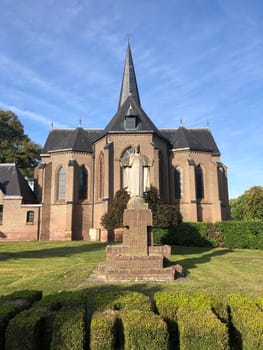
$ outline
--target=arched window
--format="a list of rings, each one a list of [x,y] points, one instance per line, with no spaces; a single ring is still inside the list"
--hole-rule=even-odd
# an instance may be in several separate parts
[[[102,152],[99,157],[98,166],[98,198],[103,198],[104,196],[104,156]]]
[[[196,191],[196,197],[197,199],[201,199],[204,198],[204,188],[203,177],[203,173],[202,169],[200,165],[197,165],[195,169],[195,173]]]
[[[58,170],[57,181],[57,200],[65,200],[66,194],[66,173],[64,168],[62,167]]]
[[[174,181],[175,195],[175,199],[181,199],[183,196],[183,178],[182,169],[180,167],[176,167],[174,170]]]
[[[84,200],[88,198],[88,172],[84,165],[80,167],[79,178],[79,182],[78,195],[80,200]]]

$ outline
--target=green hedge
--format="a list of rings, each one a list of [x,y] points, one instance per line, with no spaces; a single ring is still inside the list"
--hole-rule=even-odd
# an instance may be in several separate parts
[[[183,291],[174,293],[163,291],[165,292],[155,292],[154,299],[157,311],[167,324],[170,336],[170,344],[171,348],[178,347],[179,341],[178,316],[178,312],[179,308],[184,307],[188,307],[195,308],[199,310],[207,311],[211,312],[212,310],[216,316],[221,320],[226,323],[228,319],[227,306],[224,299],[220,296],[215,294],[208,294],[201,292],[185,292]]]
[[[150,297],[138,292],[125,291],[123,292],[110,292],[106,291],[97,295],[95,299],[95,309],[99,311],[108,310],[108,309],[116,311],[126,309],[130,310],[131,309],[135,310],[148,311],[152,311],[152,307]]]
[[[45,342],[45,337],[44,330],[46,329],[45,325],[45,321],[48,316],[46,312],[34,310],[29,309],[20,313],[9,322],[6,331],[6,337],[5,350],[36,350],[43,349],[43,345]]]
[[[177,315],[180,338],[180,350],[225,350],[229,349],[228,332],[227,326],[223,323],[214,315],[212,311],[196,307],[190,306],[186,306],[182,307],[179,307]]]
[[[169,335],[167,329],[166,323],[157,315],[151,312],[135,310],[136,311],[129,311],[125,310],[127,311],[122,312],[121,317],[123,323],[124,333],[124,349],[127,350],[135,349],[146,350],[160,350],[160,349],[164,350],[169,348]]]
[[[228,303],[230,310],[230,318],[233,328],[232,334],[236,336],[235,343],[239,343],[240,347],[245,350],[258,350],[262,349],[263,339],[263,314],[262,310],[258,307],[255,301],[251,298],[247,296],[242,296],[237,294],[233,294],[228,297]]]
[[[5,339],[5,331],[9,321],[13,317],[20,312],[31,307],[34,301],[41,299],[42,295],[42,291],[32,291],[27,290],[23,291],[13,292],[12,294],[0,297],[0,349],[4,349]]]
[[[177,245],[190,246],[219,247],[236,248],[259,249],[263,249],[263,221],[222,221],[224,222],[211,223],[203,222],[189,223],[185,222],[172,229],[167,229],[153,228],[154,238],[154,242],[157,244],[164,244]]]
[[[66,292],[47,296],[32,305],[33,301],[41,297],[41,293],[35,292],[29,293],[28,300],[22,298],[22,294],[14,294],[10,296],[0,297],[0,313],[1,349],[6,350],[51,350],[69,349],[74,350],[89,348],[93,350],[121,348],[129,349],[228,349],[228,331],[231,346],[235,349],[254,350],[261,349],[263,342],[263,295],[253,299],[251,297],[234,294],[224,298],[216,294],[209,294],[197,291],[187,291],[171,292],[163,291],[155,292],[154,297],[155,306],[154,311],[149,297],[139,292],[127,291],[115,291],[96,292],[87,290],[78,292]],[[25,305],[31,308],[22,311]]]
[[[52,339],[51,343],[50,350],[83,350],[85,343],[85,310],[82,308],[62,308],[56,315],[53,322],[52,331]]]
[[[224,246],[230,248],[236,248],[259,249],[263,249],[263,221],[226,221],[224,222],[217,222],[215,225],[217,230],[221,232],[224,240]]]
[[[117,332],[118,334],[117,326],[118,322],[117,321],[117,313],[111,310],[101,312],[95,312],[92,318],[90,329],[90,350],[103,350],[114,349],[117,341]]]

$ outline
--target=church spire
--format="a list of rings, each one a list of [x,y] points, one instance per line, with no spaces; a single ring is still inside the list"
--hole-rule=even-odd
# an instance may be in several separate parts
[[[141,107],[138,89],[136,79],[134,67],[131,52],[130,44],[128,43],[124,68],[122,83],[119,102],[119,106],[118,109],[119,109],[130,95],[134,98],[135,102]]]

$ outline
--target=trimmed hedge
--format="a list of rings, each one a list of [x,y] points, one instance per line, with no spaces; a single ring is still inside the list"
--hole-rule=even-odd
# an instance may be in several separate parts
[[[155,303],[157,311],[167,324],[170,336],[170,342],[171,348],[178,347],[179,341],[178,314],[179,308],[185,307],[189,307],[197,309],[201,312],[209,311],[209,312],[213,311],[218,318],[224,322],[228,320],[227,308],[226,304],[223,298],[215,294],[209,295],[205,293],[199,292],[178,292],[174,293],[164,292],[157,292],[154,296]]]
[[[117,313],[113,311],[110,310],[102,312],[97,312],[93,315],[90,328],[90,350],[103,350],[114,349],[117,341],[117,332],[118,334],[117,326],[118,322],[117,321]]]
[[[164,350],[169,348],[169,335],[167,329],[166,323],[157,315],[151,312],[135,310],[136,311],[128,311],[128,310],[121,313],[121,318],[123,323],[124,333],[124,349],[127,350],[135,349],[146,350],[160,350],[160,349]]]
[[[53,350],[83,350],[85,343],[85,310],[78,308],[62,308],[56,315],[53,322],[52,331],[52,339],[50,349]]]
[[[218,295],[195,291],[187,292],[158,292],[154,293],[155,309],[153,313],[150,298],[141,293],[125,291],[92,293],[88,291],[66,292],[47,296],[32,305],[33,301],[41,297],[41,292],[23,292],[9,296],[0,297],[0,314],[1,350],[49,350],[71,349],[75,350],[84,349],[99,350],[119,348],[130,349],[205,349],[229,349],[228,338],[233,349],[256,350],[262,348],[263,340],[263,295],[254,299],[250,297],[233,294],[225,298]],[[20,298],[23,294],[29,293],[28,300]],[[22,310],[26,307],[30,309]]]
[[[228,336],[228,330],[227,326],[220,321],[210,310],[201,309],[197,307],[189,306],[185,306],[183,307],[179,307],[177,315],[180,338],[180,349],[183,350],[225,350],[229,349]]]
[[[128,310],[132,309],[135,310],[148,311],[152,311],[152,307],[150,297],[138,292],[124,291],[126,292],[107,292],[101,293],[96,296],[95,303],[95,308],[97,311],[112,310],[117,311],[126,309]]]
[[[23,291],[13,292],[12,294],[0,297],[0,349],[4,349],[5,339],[5,331],[9,321],[13,317],[20,312],[31,307],[34,301],[41,299],[42,295],[42,291],[32,291],[27,290]]]
[[[178,225],[172,229],[167,229],[153,228],[154,238],[154,242],[157,244],[165,244],[174,245],[193,246],[216,247],[236,248],[257,249],[263,249],[263,221],[224,221],[222,222],[213,223],[201,222],[189,223],[185,222]]]
[[[5,350],[36,350],[43,349],[43,345],[45,341],[44,331],[45,327],[45,319],[48,317],[46,312],[33,310],[27,310],[18,314],[17,316],[10,320],[6,330],[6,337]]]
[[[239,343],[240,347],[245,350],[258,350],[262,349],[263,339],[263,312],[257,305],[253,299],[247,296],[242,296],[237,294],[233,294],[228,297],[228,303],[230,310],[230,320],[233,326],[232,333],[236,336],[235,343]]]

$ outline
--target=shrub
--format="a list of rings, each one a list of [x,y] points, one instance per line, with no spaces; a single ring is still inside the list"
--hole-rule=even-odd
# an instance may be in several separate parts
[[[117,313],[113,311],[97,312],[93,314],[90,329],[90,350],[103,350],[114,349],[117,339]]]
[[[34,307],[45,307],[50,310],[58,310],[62,308],[63,307],[72,307],[82,305],[84,306],[86,303],[86,293],[82,291],[76,291],[72,292],[70,291],[66,291],[68,292],[63,292],[55,294],[48,295],[46,296],[41,300],[34,304]]]
[[[262,349],[263,339],[263,313],[260,309],[256,304],[254,300],[247,296],[243,296],[236,294],[231,294],[228,298],[228,303],[230,310],[230,320],[232,323],[235,332],[232,332],[232,336],[238,335],[239,339],[231,339],[236,343],[239,341],[240,344],[242,344],[243,349],[250,350],[256,350]]]
[[[172,293],[166,292],[159,292],[155,293],[154,298],[157,310],[161,317],[166,321],[168,328],[170,336],[170,343],[172,348],[176,347],[179,342],[178,322],[178,318],[177,314],[180,307],[188,307],[195,308],[201,310],[213,311],[217,317],[221,319],[223,322],[227,322],[227,307],[225,301],[221,296],[213,294],[211,295],[201,292],[186,292],[181,292]]]
[[[151,312],[137,311],[139,310],[131,311],[126,310],[121,313],[121,318],[123,322],[124,334],[124,348],[128,350],[134,349],[147,350],[158,350],[162,349],[163,350],[168,349],[168,340],[169,338],[166,324],[160,317]]]
[[[176,227],[168,229],[153,229],[154,235],[154,242],[157,243],[167,244],[174,245],[193,246],[197,246],[206,247],[222,245],[222,240],[218,234],[214,232],[215,230],[213,224],[201,222],[195,223],[179,223]]]
[[[217,230],[221,231],[224,242],[224,246],[230,248],[238,248],[259,249],[263,249],[263,221],[226,221],[224,222],[217,222],[215,225]]]
[[[190,246],[199,246],[237,248],[259,249],[263,249],[263,221],[223,221],[225,222],[209,223],[205,222],[187,223],[182,223],[173,228],[167,229],[153,228],[154,238],[154,242],[157,244],[164,244]]]
[[[20,313],[15,317],[9,321],[6,331],[6,350],[34,350],[43,349],[43,345],[45,342],[45,337],[44,333],[45,325],[44,327],[45,321],[49,315],[45,312],[34,310],[27,310]]]
[[[12,294],[0,297],[0,349],[4,349],[5,337],[5,330],[10,319],[20,312],[28,308],[32,305],[34,301],[39,300],[42,296],[42,291],[30,291],[26,290],[22,291],[12,293]]]
[[[83,350],[85,343],[85,313],[83,309],[79,308],[62,308],[56,315],[53,322],[52,339],[50,349],[53,350]]]
[[[123,189],[119,189],[116,193],[114,198],[111,204],[109,205],[108,212],[102,216],[101,221],[102,226],[106,229],[111,231],[112,230],[116,228],[123,227],[123,214],[124,210],[126,207],[130,197],[128,193]]]
[[[225,350],[229,349],[228,340],[228,331],[227,326],[220,321],[210,310],[206,310],[201,308],[190,306],[184,306],[179,308],[177,313],[178,323],[180,338],[180,350],[190,350],[194,349],[199,350],[215,350],[213,349],[221,350]]]
[[[259,308],[263,311],[263,296],[259,297],[257,297],[256,302]]]
[[[151,302],[149,297],[139,292],[134,292],[126,291],[124,292],[109,292],[101,293],[97,295],[95,303],[96,303],[96,310],[101,311],[110,309],[111,310],[121,310],[126,309],[130,310],[131,309],[136,310],[147,311],[151,311]]]
[[[153,217],[153,226],[160,228],[167,228],[176,227],[182,220],[182,216],[175,206],[173,205],[162,202],[159,195],[158,189],[153,186],[150,186],[150,189],[144,193],[144,200],[148,203],[149,207],[152,211]]]

